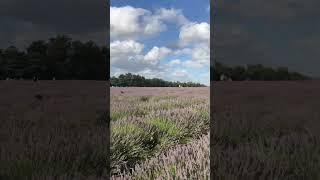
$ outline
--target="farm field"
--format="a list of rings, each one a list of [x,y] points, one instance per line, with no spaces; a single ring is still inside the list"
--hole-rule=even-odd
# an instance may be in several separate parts
[[[106,143],[108,128],[105,123],[106,115],[106,107],[108,102],[106,99],[106,81],[37,81],[39,82],[10,80],[8,81],[0,81],[0,117],[1,121],[0,126],[0,179],[99,179],[109,176],[106,170],[107,164],[106,160],[108,148]]]
[[[209,88],[143,88],[129,87],[125,88],[117,87],[111,87],[111,165],[112,179],[185,179],[189,178],[198,179],[209,179],[209,92]]]
[[[211,121],[210,151],[211,155],[210,167],[213,179],[320,179],[320,92],[320,81],[256,82],[252,81],[244,82],[234,82],[214,82],[213,89],[213,117]]]
[[[156,177],[164,179],[184,179],[188,177],[195,179],[208,179],[210,169],[214,179],[320,179],[320,81],[264,82],[234,82],[215,82],[212,88],[214,96],[212,109],[213,117],[209,123],[209,88],[111,88],[111,167],[112,179],[151,179]],[[0,179],[88,179],[105,179],[108,175],[106,171],[107,164],[106,159],[108,148],[106,144],[108,128],[105,123],[107,102],[105,88],[107,82],[91,81],[41,81],[36,83],[29,81],[0,81],[0,112],[1,116],[0,135]],[[209,152],[212,158],[209,162]],[[211,133],[209,137],[209,125]]]
[[[210,94],[210,88],[208,87],[181,87],[183,88],[175,87],[111,87],[110,90],[111,95],[115,96],[117,95],[138,96],[173,96],[186,97],[205,98],[209,98]],[[121,92],[122,90],[123,94]]]

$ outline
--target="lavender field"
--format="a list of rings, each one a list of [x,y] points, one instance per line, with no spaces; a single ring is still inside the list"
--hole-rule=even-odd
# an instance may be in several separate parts
[[[105,160],[108,155],[108,148],[105,144],[105,140],[107,136],[108,129],[106,121],[106,83],[102,81],[40,81],[36,83],[31,81],[24,81],[11,80],[7,81],[0,81],[0,147],[0,179],[10,180],[31,179],[39,180],[54,179],[60,180],[79,179],[107,179],[109,175],[107,171],[108,162]]]
[[[131,88],[111,88],[111,165],[112,179],[184,179],[187,177],[191,177],[195,179],[209,179],[209,128],[210,124],[209,117],[209,95],[209,88],[159,88],[155,90],[151,88],[143,88],[130,92]],[[148,95],[143,96],[135,92]],[[180,97],[175,95],[180,93]]]
[[[252,81],[244,82],[215,82],[213,89],[214,93],[212,111],[213,113],[210,132],[210,151],[211,156],[210,167],[212,179],[289,179],[320,179],[320,135],[319,131],[320,127],[320,85],[319,81],[292,81],[270,82],[266,81],[256,82]]]

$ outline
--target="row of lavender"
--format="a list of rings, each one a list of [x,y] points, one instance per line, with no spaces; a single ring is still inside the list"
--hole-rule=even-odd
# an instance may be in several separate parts
[[[189,97],[188,98],[174,97],[157,97],[145,96],[141,97],[119,96],[111,96],[111,164],[113,179],[145,179],[164,178],[162,179],[182,178],[185,176],[200,177],[202,179],[209,176],[209,140],[205,137],[200,138],[201,135],[208,133],[209,127],[209,100]],[[201,138],[196,142],[193,140]]]
[[[208,180],[210,172],[209,165],[209,135],[207,134],[198,139],[197,139],[190,143],[182,145],[178,145],[175,147],[167,151],[162,153],[158,156],[150,159],[142,163],[135,166],[133,173],[129,174],[123,174],[119,177],[112,177],[112,179],[161,179],[165,180],[174,179],[197,179]]]

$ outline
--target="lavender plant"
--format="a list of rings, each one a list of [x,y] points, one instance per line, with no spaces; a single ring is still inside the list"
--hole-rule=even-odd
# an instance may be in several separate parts
[[[111,178],[112,180],[119,179],[157,179],[162,180],[185,179],[197,179],[208,180],[209,178],[209,134],[201,136],[199,139],[193,141],[190,143],[182,145],[178,145],[172,148],[167,151],[163,152],[157,156],[150,159],[140,164],[135,165],[133,173],[124,173],[119,176],[112,176]]]
[[[68,179],[106,179],[109,175],[107,167],[109,162],[107,162],[108,150],[106,146],[106,134],[109,128],[106,123],[107,115],[105,110],[106,104],[105,99],[105,95],[101,90],[105,87],[104,83],[85,82],[42,82],[36,86],[31,82],[13,82],[9,84],[1,82],[0,108],[1,119],[0,128],[0,179],[10,180],[29,179],[55,179],[59,180]],[[43,98],[41,101],[35,98],[35,94],[41,94]],[[78,92],[73,90],[78,88]]]
[[[176,147],[178,144],[186,144],[199,136],[208,132],[209,128],[209,101],[206,99],[194,98],[190,97],[186,98],[178,97],[147,97],[111,96],[111,117],[113,117],[111,124],[111,167],[113,178],[120,178],[122,173],[130,174],[137,164],[144,162],[150,158],[170,156],[174,159],[174,152],[170,148],[175,147],[182,152],[186,153],[188,152],[192,153],[190,144],[186,150],[184,146]],[[170,172],[165,167],[167,160],[163,160],[163,171],[159,165],[156,170],[149,169],[154,172],[153,176],[166,177],[160,173]],[[177,176],[180,176],[184,168],[188,169],[190,167],[181,161],[181,164],[172,165],[172,169],[176,169]],[[199,165],[202,175],[204,176],[205,165],[195,161],[194,167]],[[162,155],[158,155],[167,151],[170,154]],[[176,157],[182,159],[185,157]],[[191,169],[189,173],[193,174]],[[140,170],[134,170],[135,173]],[[193,146],[198,148],[198,145]],[[146,169],[142,171],[148,171]],[[176,176],[172,174],[172,177]]]
[[[307,82],[239,82],[215,84],[215,91],[212,122],[214,124],[210,130],[211,135],[210,140],[211,158],[210,165],[211,175],[213,179],[279,179],[283,180],[300,179],[320,179],[320,135],[319,131],[320,125],[319,120],[320,114],[318,108],[320,104],[317,92],[319,88],[319,82],[315,81]]]

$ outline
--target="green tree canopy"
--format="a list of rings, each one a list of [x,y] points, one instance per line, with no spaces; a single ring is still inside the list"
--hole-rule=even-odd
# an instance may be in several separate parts
[[[139,87],[178,87],[179,85],[185,87],[202,87],[206,85],[204,85],[199,83],[187,82],[182,83],[178,81],[176,82],[166,81],[158,78],[146,79],[146,78],[142,76],[129,73],[125,74],[122,74],[117,77],[111,77],[111,84],[112,86],[123,87],[128,87],[132,86]]]

